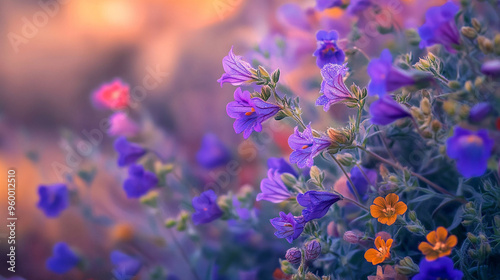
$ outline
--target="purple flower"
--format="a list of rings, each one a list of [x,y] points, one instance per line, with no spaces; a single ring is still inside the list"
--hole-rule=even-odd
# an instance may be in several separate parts
[[[432,280],[437,279],[460,280],[463,278],[463,273],[459,270],[455,270],[453,262],[449,257],[441,257],[436,260],[432,261],[428,261],[423,257],[419,266],[421,271],[411,279],[413,280]]]
[[[107,134],[114,136],[121,136],[130,137],[135,135],[139,132],[139,128],[137,124],[132,120],[130,118],[125,112],[119,111],[110,116],[110,127]]]
[[[276,171],[281,174],[286,173],[292,174],[293,176],[298,177],[298,174],[294,168],[283,158],[279,158],[271,157],[272,158],[268,158],[267,164],[269,169],[275,170]]]
[[[302,255],[300,249],[294,247],[287,250],[285,256],[286,260],[292,264],[296,264],[294,265],[300,264]]]
[[[275,235],[279,238],[285,238],[290,244],[294,240],[298,238],[301,234],[304,228],[304,221],[302,217],[294,217],[291,213],[287,214],[280,212],[278,217],[271,219],[270,221],[273,226],[276,230]]]
[[[151,172],[144,169],[142,165],[134,164],[130,166],[128,171],[129,175],[125,181],[123,187],[125,191],[128,198],[138,198],[144,195],[158,184],[158,179],[155,174]]]
[[[351,170],[350,177],[355,186],[357,191],[365,201],[368,197],[367,193],[369,185],[376,186],[377,180],[377,172],[374,170],[362,167],[363,172],[365,173],[369,180],[368,182],[358,166],[354,166]],[[350,190],[354,193],[353,189],[349,181],[347,181],[347,185]]]
[[[192,218],[193,222],[195,225],[208,223],[213,221],[219,218],[224,214],[217,204],[217,196],[213,190],[208,190],[202,193],[197,197],[192,198],[192,205],[195,210],[195,213],[193,213]]]
[[[111,253],[110,258],[114,268],[112,271],[113,276],[118,280],[131,280],[137,275],[140,270],[142,266],[141,262],[135,258],[117,250],[116,250]]]
[[[38,187],[39,201],[37,207],[43,211],[47,217],[51,218],[56,217],[64,210],[69,206],[69,193],[66,185],[60,183],[49,186],[41,185]]]
[[[371,120],[372,123],[378,125],[386,125],[391,123],[399,119],[407,117],[411,117],[411,114],[404,108],[400,104],[393,100],[391,96],[387,95],[383,96],[376,101],[371,104],[369,110],[372,117]]]
[[[317,57],[316,63],[319,68],[323,68],[323,66],[330,63],[337,64],[342,64],[345,59],[345,53],[338,47],[336,42],[339,36],[338,32],[334,30],[329,32],[321,30],[316,33],[317,45],[318,45],[317,49],[314,53],[313,56]]]
[[[388,49],[384,49],[378,59],[372,59],[368,65],[367,70],[371,80],[368,86],[368,93],[371,95],[384,95],[389,92],[405,86],[416,84],[416,81],[411,74],[393,66],[392,63],[392,55]]]
[[[79,264],[80,260],[79,256],[71,250],[71,249],[67,244],[63,242],[58,242],[60,243],[55,244],[53,248],[53,253],[51,257],[47,260],[46,265],[47,269],[51,271],[59,274],[63,274],[69,271]]]
[[[455,52],[453,46],[460,44],[460,36],[454,20],[454,17],[459,10],[459,6],[450,1],[441,6],[432,7],[427,10],[425,17],[426,17],[426,22],[417,30],[421,38],[420,47],[421,48],[429,47],[435,44],[441,44],[450,52]]]
[[[251,98],[250,92],[242,90],[238,87],[234,93],[234,101],[229,103],[226,108],[227,114],[232,118],[236,119],[233,125],[235,132],[238,133],[244,132],[244,137],[245,139],[249,137],[253,130],[259,133],[262,129],[262,122],[274,116],[281,108],[276,105],[268,103],[257,97]]]
[[[323,11],[323,10],[335,7],[339,7],[343,5],[343,1],[341,0],[316,0],[316,8],[321,11]]]
[[[231,155],[229,150],[224,144],[214,133],[208,133],[203,136],[200,148],[196,155],[197,162],[202,166],[207,169],[212,169],[223,165],[227,163],[231,160]]]
[[[500,75],[500,59],[495,59],[497,60],[491,60],[483,63],[481,67],[481,72],[486,75],[491,76],[496,76]]]
[[[320,92],[323,93],[316,101],[316,106],[324,106],[324,111],[328,111],[331,105],[342,102],[351,101],[355,102],[356,100],[346,86],[343,79],[349,69],[345,65],[333,64],[327,64],[322,68],[321,73],[323,80]]]
[[[321,191],[309,191],[303,194],[298,194],[297,201],[301,206],[306,207],[302,212],[305,222],[324,217],[332,205],[341,199],[339,195],[327,192]]]
[[[476,132],[471,131],[457,126],[454,131],[454,135],[447,140],[447,153],[449,157],[456,160],[457,168],[462,175],[467,178],[481,176],[487,169],[487,162],[490,157],[494,142],[493,140],[489,138],[487,130],[483,129]]]
[[[475,105],[470,109],[469,116],[469,120],[473,122],[479,122],[486,118],[493,110],[493,108],[491,104],[487,102],[482,102]]]
[[[301,168],[307,167],[311,167],[314,162],[314,157],[318,154],[323,150],[329,147],[331,143],[328,138],[322,137],[317,138],[313,136],[311,128],[309,124],[306,129],[302,132],[298,131],[298,127],[295,127],[294,133],[288,139],[288,143],[290,147],[294,150],[290,156],[290,162],[295,163]]]
[[[250,83],[257,80],[257,73],[256,69],[252,68],[250,64],[242,59],[241,56],[236,56],[233,52],[233,48],[231,48],[228,55],[223,58],[223,67],[225,72],[218,81],[222,87],[223,83],[229,83],[235,86],[238,86],[244,83]]]
[[[261,192],[257,196],[256,201],[265,200],[275,203],[279,203],[288,199],[292,196],[291,195],[287,188],[281,179],[281,174],[277,171],[269,168],[268,173],[268,178],[263,179],[260,184]]]
[[[118,166],[123,167],[129,165],[138,161],[141,157],[145,155],[147,151],[140,146],[134,143],[128,142],[126,138],[122,136],[116,139],[114,145],[115,150],[119,153],[118,162]]]

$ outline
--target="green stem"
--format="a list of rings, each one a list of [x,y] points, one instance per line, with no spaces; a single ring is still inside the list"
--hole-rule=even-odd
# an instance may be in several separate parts
[[[343,198],[342,199],[352,203],[369,213],[370,211],[371,210],[367,207],[356,201],[349,198],[343,196]]]
[[[445,189],[434,183],[423,176],[419,174],[412,171],[409,171],[411,175],[416,177],[424,182],[434,189],[442,193],[453,197],[464,204],[468,202],[464,199],[456,196]],[[392,162],[368,150],[364,147],[363,147],[359,145],[357,147],[374,157],[380,161],[397,169],[404,171],[405,167],[402,166],[398,163]]]
[[[358,105],[358,112],[355,127],[355,132],[358,133],[359,131],[360,122],[362,115],[362,113],[365,102],[363,99]]]
[[[330,154],[329,154],[332,158],[337,164],[340,168],[348,180],[351,185],[353,192],[357,200],[357,201],[361,202],[359,194],[355,186],[350,177],[345,170],[342,165],[336,158],[334,155]]]

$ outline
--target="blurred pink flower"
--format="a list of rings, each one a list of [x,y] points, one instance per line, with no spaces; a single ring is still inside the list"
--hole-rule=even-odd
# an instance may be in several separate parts
[[[136,135],[139,131],[139,126],[124,112],[117,112],[109,117],[110,127],[107,133],[112,136],[121,136],[130,137]]]
[[[119,79],[114,79],[113,81],[104,84],[99,87],[92,95],[92,100],[95,105],[99,107],[116,110],[123,109],[129,105],[129,86]]]

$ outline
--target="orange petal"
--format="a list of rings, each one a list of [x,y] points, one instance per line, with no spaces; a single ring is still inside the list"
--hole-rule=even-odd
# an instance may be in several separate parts
[[[388,217],[388,220],[387,225],[389,225],[389,226],[395,223],[396,219],[397,219],[397,215],[392,215],[394,216]]]
[[[440,257],[447,256],[451,254],[451,249],[450,249],[448,250],[447,250],[443,252],[439,253],[438,257]]]
[[[388,239],[386,243],[386,247],[388,251],[389,251],[393,243],[393,239]]]
[[[383,215],[382,209],[380,206],[376,205],[371,205],[370,208],[370,212],[372,216],[372,217],[377,218]]]
[[[400,201],[396,203],[395,208],[396,214],[401,215],[403,215],[407,210],[407,206],[404,202]]]
[[[426,242],[421,242],[418,247],[418,248],[422,253],[424,255],[428,255],[435,251],[434,250],[432,245]]]
[[[426,237],[430,244],[435,245],[437,242],[436,235],[436,231],[431,231]]]
[[[426,260],[431,261],[433,261],[439,258],[439,254],[437,252],[433,251],[429,254],[425,256]]]
[[[372,260],[372,264],[375,265],[382,263],[385,259],[385,258],[381,256],[378,256],[373,259]]]
[[[443,227],[439,226],[436,231],[437,237],[437,241],[440,241],[444,243],[448,234],[447,230]]]
[[[383,224],[387,224],[388,220],[388,218],[384,216],[380,216],[378,219],[378,223],[379,222]]]
[[[385,241],[380,237],[382,236],[378,236],[378,238],[377,236],[374,242],[375,246],[377,249],[385,247]]]
[[[376,250],[372,248],[371,248],[367,250],[364,255],[365,259],[369,262],[371,262],[376,258],[379,256],[379,252]]]
[[[450,235],[447,239],[445,244],[446,244],[447,247],[452,248],[456,246],[457,244],[457,237],[454,235]]]
[[[380,206],[383,209],[387,208],[386,207],[386,201],[385,199],[381,197],[378,197],[374,199],[373,204],[376,205]]]
[[[391,193],[387,195],[385,199],[388,206],[389,205],[394,206],[398,201],[399,200],[399,196],[398,195],[394,193]]]

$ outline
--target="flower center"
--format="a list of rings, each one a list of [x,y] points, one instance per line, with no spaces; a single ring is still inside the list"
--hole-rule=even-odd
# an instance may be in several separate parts
[[[385,215],[386,217],[390,217],[394,215],[395,211],[395,208],[390,206],[386,207],[388,208],[382,210],[382,211]]]
[[[292,227],[294,226],[290,223],[284,223],[284,226],[287,227]]]
[[[255,111],[254,107],[253,109],[252,107],[250,112],[246,112],[245,115],[248,116],[252,115]]]
[[[466,137],[466,142],[470,144],[473,144],[482,145],[483,143],[482,139],[476,135],[470,135]]]
[[[314,144],[310,143],[312,144],[309,144],[302,146],[302,149],[305,149],[312,146]]]
[[[322,51],[323,55],[327,55],[326,54],[331,51],[333,54],[336,50],[336,49],[333,44],[329,43]]]
[[[439,252],[445,251],[446,247],[446,244],[442,242],[438,241],[433,248],[436,251],[441,251]]]

